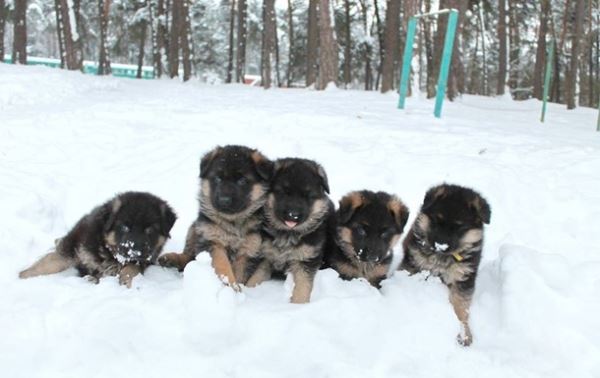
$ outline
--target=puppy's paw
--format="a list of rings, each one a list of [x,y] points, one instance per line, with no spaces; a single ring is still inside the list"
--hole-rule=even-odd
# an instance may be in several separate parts
[[[457,341],[461,346],[466,347],[470,346],[473,342],[473,338],[470,330],[468,326],[464,327],[463,331],[457,335]]]
[[[158,259],[158,264],[163,267],[171,268],[175,268],[181,271],[184,269],[187,264],[187,260],[183,254],[175,253],[169,253],[161,255]]]
[[[120,270],[119,275],[119,282],[121,285],[125,285],[127,288],[131,288],[132,282],[134,277],[138,275],[141,271],[140,267],[136,265],[126,265]]]
[[[87,275],[82,278],[90,283],[94,284],[98,284],[99,282],[99,278],[95,276],[89,275]]]

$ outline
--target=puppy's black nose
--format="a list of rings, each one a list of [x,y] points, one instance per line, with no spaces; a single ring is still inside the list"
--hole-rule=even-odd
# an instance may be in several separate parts
[[[291,210],[287,212],[286,215],[287,220],[299,221],[297,220],[299,220],[301,216],[300,212],[292,210]]]
[[[232,197],[230,196],[219,196],[218,199],[219,204],[223,206],[227,206],[231,205],[232,201]]]

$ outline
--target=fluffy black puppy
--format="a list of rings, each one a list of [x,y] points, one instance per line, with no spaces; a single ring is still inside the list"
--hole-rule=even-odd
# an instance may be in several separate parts
[[[118,195],[82,218],[64,237],[56,240],[54,251],[44,256],[30,267],[19,274],[20,279],[60,272],[70,267],[76,267],[80,276],[86,276],[95,283],[104,276],[118,274],[120,283],[130,287],[133,277],[143,272],[148,265],[153,264],[160,253],[176,220],[176,215],[166,202],[150,193],[138,192],[127,192]]]
[[[413,273],[426,270],[437,276],[448,286],[450,293],[449,299],[459,320],[463,327],[463,331],[458,337],[458,341],[467,347],[473,341],[469,323],[469,311],[482,252],[484,224],[490,224],[491,212],[489,204],[480,194],[470,189],[455,185],[444,184],[431,188],[426,194],[421,210],[403,244],[405,254],[400,268]]]
[[[235,290],[239,290],[239,284],[244,284],[259,262],[262,217],[261,210],[265,202],[268,188],[268,180],[272,177],[273,163],[257,150],[242,146],[231,145],[215,148],[203,156],[200,163],[200,209],[197,218],[189,228],[183,253],[169,253],[159,257],[159,263],[164,266],[175,267],[181,270],[202,251],[210,252],[213,266],[217,275],[227,281]]]
[[[253,286],[271,277],[273,273],[280,274],[290,272],[293,276],[295,285],[291,299],[291,303],[305,303],[310,301],[314,277],[322,262],[324,248],[327,238],[327,230],[333,220],[334,207],[327,195],[329,188],[327,177],[324,168],[312,160],[291,158],[277,160],[269,194],[263,210],[265,219],[262,235],[263,241],[261,248],[264,259],[248,282],[247,286]]]
[[[365,190],[348,193],[340,201],[340,206],[336,214],[336,227],[331,237],[334,241],[327,250],[325,254],[325,267],[330,267],[336,270],[343,279],[365,278],[374,286],[379,288],[382,280],[386,278],[393,258],[393,249],[399,240],[409,216],[409,210],[398,197],[384,192],[375,192]]]

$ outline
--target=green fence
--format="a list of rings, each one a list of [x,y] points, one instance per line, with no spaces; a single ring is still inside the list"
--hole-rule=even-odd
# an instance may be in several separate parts
[[[112,76],[130,78],[136,78],[137,72],[137,66],[124,64],[113,63],[111,66]],[[60,68],[60,60],[47,58],[33,57],[27,57],[27,65],[40,65],[55,68]],[[83,66],[83,73],[93,75],[97,75],[98,71],[98,62],[84,61]],[[154,72],[153,67],[147,66],[142,66],[142,79],[154,79]],[[5,54],[4,61],[6,63],[12,63],[11,56]]]

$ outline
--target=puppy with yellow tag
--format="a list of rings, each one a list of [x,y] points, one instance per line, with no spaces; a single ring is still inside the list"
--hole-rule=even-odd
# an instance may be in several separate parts
[[[489,204],[480,194],[470,189],[455,185],[444,184],[431,188],[426,194],[419,214],[403,243],[404,257],[399,269],[407,270],[410,274],[428,270],[432,275],[440,278],[448,287],[450,292],[449,299],[464,331],[458,336],[459,343],[465,346],[471,345],[472,336],[469,324],[469,311],[483,245],[484,224],[490,224],[491,212]]]

